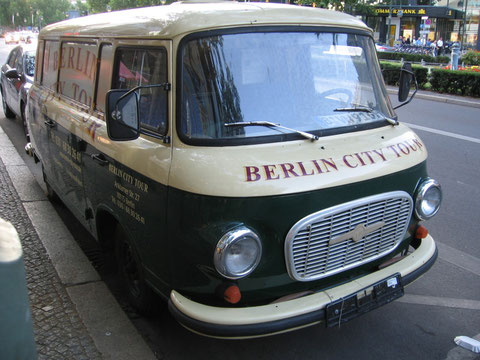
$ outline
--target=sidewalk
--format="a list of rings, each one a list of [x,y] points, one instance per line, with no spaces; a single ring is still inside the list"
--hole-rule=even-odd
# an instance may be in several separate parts
[[[480,98],[466,97],[459,96],[447,94],[442,94],[424,90],[418,90],[414,98],[414,99],[420,99],[441,102],[458,105],[471,107],[480,108]],[[398,94],[398,87],[386,85],[388,94]]]
[[[14,225],[22,244],[25,267],[38,359],[52,360],[121,359],[155,359],[154,355],[129,320],[95,270],[65,227],[8,137],[0,126],[0,217]]]

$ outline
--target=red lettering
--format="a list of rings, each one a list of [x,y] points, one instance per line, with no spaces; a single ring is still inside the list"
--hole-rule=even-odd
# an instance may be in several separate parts
[[[75,83],[72,83],[72,85],[74,92],[73,97],[75,100],[79,100],[77,98],[77,90],[79,89],[79,85]]]
[[[353,154],[358,158],[362,166],[365,166],[366,164],[363,160],[358,153]]]
[[[305,168],[302,162],[297,162],[297,163],[299,166],[301,170],[302,174],[302,176],[307,176],[314,175],[314,171],[312,169],[311,173],[307,173]]]
[[[369,154],[372,152],[368,151],[363,152],[360,154],[365,155],[366,155],[370,161],[372,163],[370,164],[375,164],[375,162],[371,155]]]
[[[378,150],[374,150],[372,151],[381,157],[383,161],[386,161],[386,157],[384,156],[383,151],[384,150],[380,149]]]
[[[83,88],[80,92],[78,101],[82,103],[82,104],[89,105],[91,104],[91,97],[88,96],[86,91]]]
[[[81,53],[82,49],[81,48],[77,48],[77,53],[76,68],[74,68],[78,71],[82,72],[83,69],[82,68],[80,62]]]
[[[412,151],[417,151],[417,147],[409,142],[410,141],[406,140],[405,143],[409,146]]]
[[[397,159],[399,157],[401,157],[401,156],[395,148],[394,146],[396,145],[392,145],[390,146],[386,147],[390,149],[397,155]]]
[[[423,146],[423,145],[420,140],[419,140],[415,138],[411,140],[413,141],[413,143],[417,145],[420,150]]]
[[[260,180],[261,177],[259,173],[259,168],[254,166],[245,166],[246,174],[246,181],[249,182],[256,181]]]
[[[74,55],[74,51],[75,51],[73,47],[71,47],[67,50],[69,50],[68,60],[68,64],[67,67],[71,69],[75,68],[74,67],[74,61],[73,59]]]
[[[327,172],[331,172],[330,171],[328,168],[329,166],[333,169],[338,171],[338,169],[333,159],[331,158],[328,159],[330,160],[322,159],[321,160],[323,164],[324,164],[327,171]]]
[[[347,161],[347,157],[352,157],[353,159],[353,155],[345,155],[343,158],[344,163],[349,167],[351,168],[355,168],[359,165],[357,163],[355,166],[351,165],[349,161]]]
[[[397,146],[402,153],[406,155],[408,155],[410,153],[410,149],[404,144],[402,143],[398,143]]]
[[[290,175],[296,177],[300,176],[294,171],[294,165],[290,163],[289,163],[280,164],[280,165],[283,171],[285,179],[286,178],[290,178]]]
[[[280,176],[275,174],[275,170],[276,166],[274,165],[264,165],[263,167],[265,172],[266,178],[266,180],[278,180]]]

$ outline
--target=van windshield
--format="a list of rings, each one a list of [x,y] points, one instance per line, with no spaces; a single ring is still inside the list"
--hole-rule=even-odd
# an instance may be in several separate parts
[[[299,138],[298,131],[307,132],[322,136],[341,132],[352,131],[386,124],[385,117],[392,118],[394,114],[385,90],[377,62],[374,44],[371,38],[365,35],[348,33],[308,32],[257,32],[226,34],[193,38],[185,42],[181,54],[181,99],[179,131],[183,140],[212,144],[243,140],[279,141],[279,135],[287,135],[294,139]],[[261,126],[261,122],[278,124],[283,127]],[[250,123],[246,127],[239,123]]]

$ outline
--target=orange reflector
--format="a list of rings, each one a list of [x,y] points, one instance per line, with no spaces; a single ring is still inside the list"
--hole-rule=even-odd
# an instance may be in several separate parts
[[[419,225],[421,226],[418,226],[416,231],[415,236],[417,239],[421,239],[426,238],[428,234],[428,230],[423,225]]]
[[[234,304],[238,303],[241,299],[241,293],[239,288],[235,285],[230,285],[232,286],[227,287],[225,291],[224,292],[224,299],[228,302]]]

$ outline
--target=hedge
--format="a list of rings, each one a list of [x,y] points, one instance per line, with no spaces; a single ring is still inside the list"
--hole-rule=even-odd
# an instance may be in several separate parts
[[[434,63],[447,64],[451,61],[449,56],[438,56],[434,57],[429,55],[419,54],[415,54],[395,52],[377,52],[378,58],[380,60],[400,60],[403,58],[404,61],[415,62],[421,62],[423,58],[423,60],[428,63]]]
[[[480,53],[479,51],[469,50],[466,54],[461,57],[460,62],[460,63],[464,63],[466,65],[480,66]]]
[[[476,97],[480,97],[480,73],[469,71],[456,71],[441,69],[432,69],[430,76],[431,89],[437,92]]]
[[[380,64],[382,71],[385,83],[389,85],[398,85],[400,74],[401,64],[397,63],[381,62]],[[414,73],[417,80],[418,86],[421,89],[425,87],[425,85],[428,81],[428,68],[423,67],[419,65],[412,65],[412,69]]]

